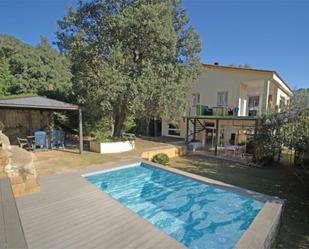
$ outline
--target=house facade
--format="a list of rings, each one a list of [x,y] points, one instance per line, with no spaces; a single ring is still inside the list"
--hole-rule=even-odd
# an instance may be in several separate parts
[[[254,117],[272,110],[280,111],[284,106],[288,105],[292,94],[292,90],[276,71],[268,70],[260,70],[248,68],[240,68],[206,64],[203,71],[197,80],[193,84],[192,89],[187,98],[188,102],[188,108],[182,117],[172,121],[162,120],[162,135],[185,138],[186,136],[186,122],[184,117],[191,117],[212,116],[225,117],[229,116],[236,117]],[[224,130],[226,140],[230,139],[230,135],[233,134],[233,124]],[[206,126],[213,127],[216,126],[212,120],[208,120]],[[221,122],[223,126],[225,122]]]

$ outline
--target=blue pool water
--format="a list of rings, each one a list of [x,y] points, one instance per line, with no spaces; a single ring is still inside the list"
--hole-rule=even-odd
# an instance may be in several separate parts
[[[84,177],[90,182],[109,195],[120,202],[167,234],[191,249],[228,249],[233,248],[261,209],[264,203],[217,188],[186,177],[182,176],[145,164],[143,164],[133,167],[124,168]]]

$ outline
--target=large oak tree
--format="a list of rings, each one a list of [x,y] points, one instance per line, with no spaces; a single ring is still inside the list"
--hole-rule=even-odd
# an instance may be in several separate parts
[[[186,103],[186,96],[194,78],[198,75],[200,68],[199,54],[201,47],[199,36],[189,24],[189,20],[180,0],[94,0],[92,1],[80,1],[76,9],[70,8],[64,19],[58,22],[59,28],[57,34],[61,51],[69,55],[72,61],[73,85],[76,96],[82,104],[88,107],[86,114],[88,119],[95,122],[105,115],[112,117],[114,124],[114,131],[113,136],[121,136],[124,123],[129,115],[172,117],[183,113]]]

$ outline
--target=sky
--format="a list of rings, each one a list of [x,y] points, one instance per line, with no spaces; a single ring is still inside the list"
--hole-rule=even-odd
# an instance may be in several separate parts
[[[252,68],[276,70],[292,88],[309,88],[309,0],[183,0],[183,5],[187,9],[191,24],[200,35],[202,43],[202,49],[201,56],[202,62],[212,64],[217,61],[220,65],[239,64],[249,64]],[[12,35],[25,42],[34,46],[38,44],[41,35],[47,37],[51,42],[56,41],[57,20],[61,19],[66,14],[68,4],[76,5],[76,0],[0,0],[0,34]]]

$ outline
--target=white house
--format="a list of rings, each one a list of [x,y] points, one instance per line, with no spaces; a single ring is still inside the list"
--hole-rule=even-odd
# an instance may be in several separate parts
[[[209,117],[205,126],[215,126],[215,122],[210,119],[216,116],[227,116],[233,117],[237,120],[247,117],[253,117],[271,110],[275,110],[280,111],[284,106],[288,104],[292,94],[292,90],[277,72],[272,70],[263,70],[204,64],[204,69],[200,76],[193,84],[191,92],[188,95],[188,107],[186,112],[183,117],[179,117],[172,121],[162,120],[162,135],[186,138],[186,122],[184,117]],[[229,128],[225,129],[226,142],[230,139],[230,135],[233,134],[233,125],[230,120]],[[221,121],[222,125],[224,125],[224,121]]]

